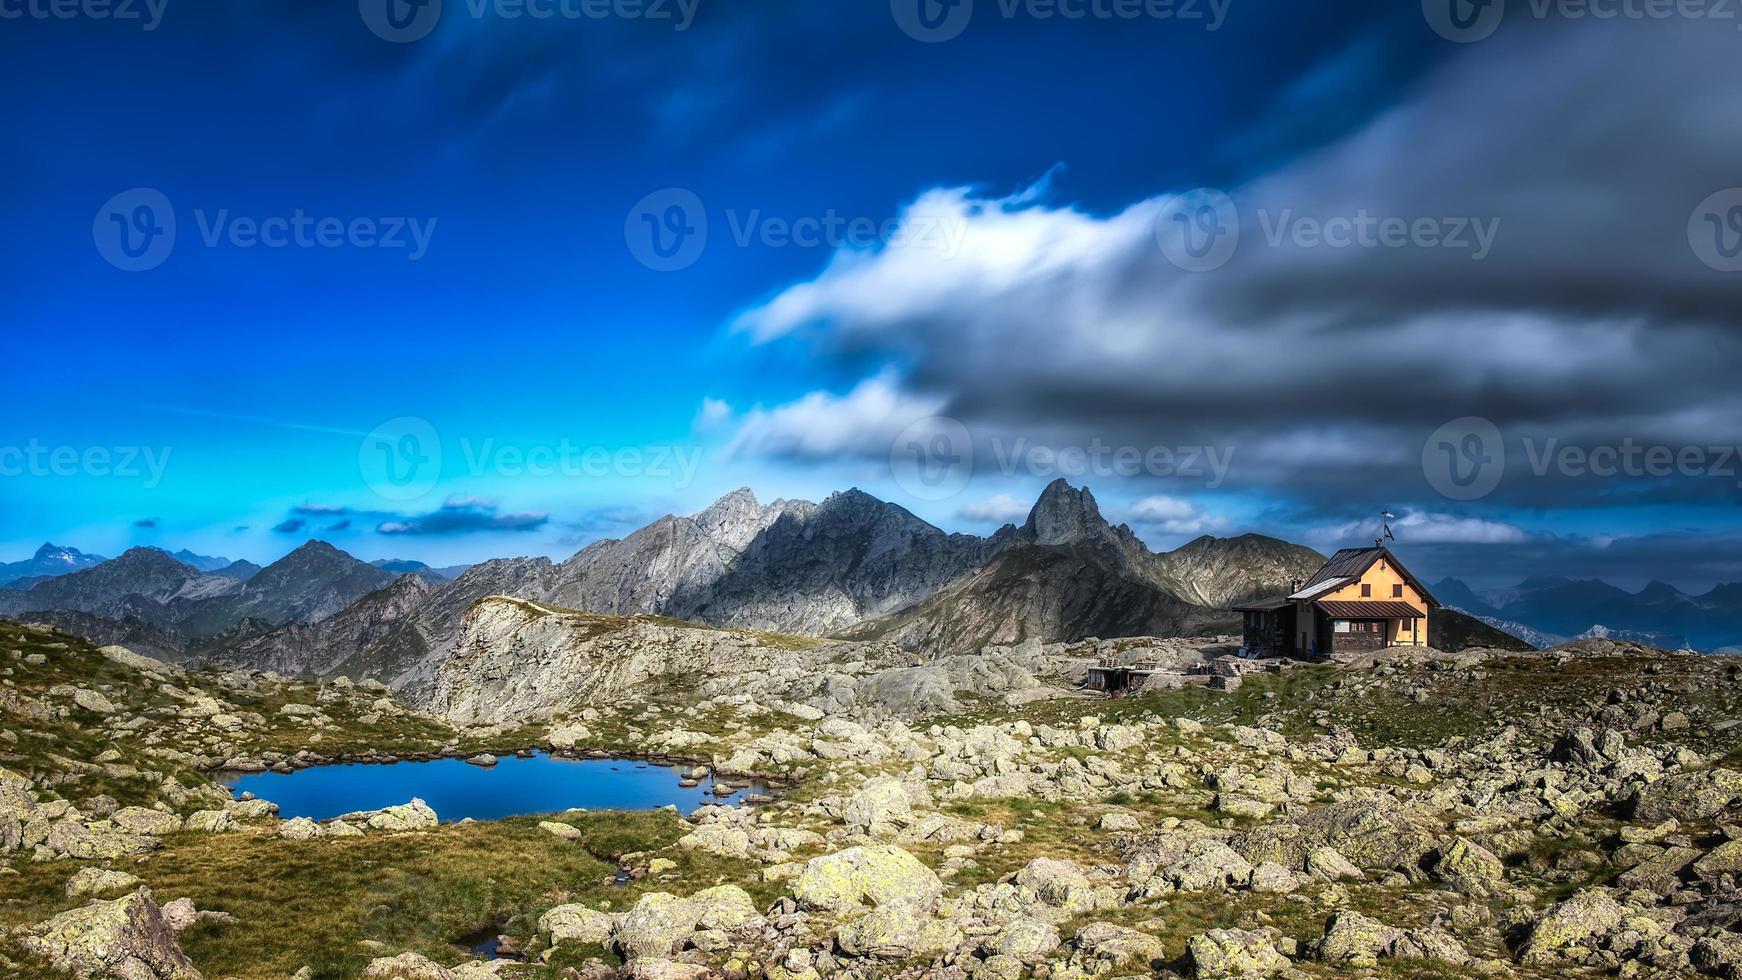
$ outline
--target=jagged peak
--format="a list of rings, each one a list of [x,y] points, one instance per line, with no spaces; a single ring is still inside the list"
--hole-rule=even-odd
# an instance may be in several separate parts
[[[1073,487],[1061,477],[1046,487],[1031,510],[1023,529],[1024,536],[1038,544],[1047,545],[1071,544],[1113,537],[1116,533],[1101,514],[1097,503],[1090,489]]]

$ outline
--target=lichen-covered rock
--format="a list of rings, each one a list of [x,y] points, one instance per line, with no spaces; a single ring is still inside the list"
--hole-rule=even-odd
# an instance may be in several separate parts
[[[1468,840],[1460,837],[1447,847],[1434,868],[1434,873],[1453,888],[1465,894],[1481,896],[1493,894],[1502,889],[1505,883],[1505,864],[1491,852]]]
[[[297,817],[282,823],[276,833],[277,837],[288,840],[303,841],[322,838],[325,834],[324,828],[319,824],[307,818]]]
[[[793,882],[793,893],[799,904],[807,908],[842,913],[867,903],[876,906],[900,900],[921,907],[929,906],[942,892],[943,886],[936,874],[903,849],[890,845],[864,845],[809,860]]]
[[[1101,904],[1095,889],[1082,870],[1072,862],[1047,858],[1036,858],[1017,873],[1014,882],[1019,889],[1032,894],[1038,902],[1065,918],[1093,911]]]
[[[416,953],[407,952],[391,957],[376,958],[366,967],[362,975],[365,980],[454,980],[454,972]]]
[[[607,943],[616,927],[617,921],[613,916],[575,903],[555,906],[538,919],[537,930],[549,934],[554,942],[572,942],[603,945]]]
[[[730,931],[761,918],[750,895],[737,885],[726,884],[705,889],[690,896],[689,900],[697,912],[697,928]]]
[[[843,819],[850,830],[884,836],[912,822],[913,815],[908,797],[900,780],[890,777],[878,777],[867,781],[847,802],[842,812]]]
[[[1026,964],[1039,963],[1060,946],[1059,930],[1051,923],[1040,919],[1024,917],[1016,919],[1008,923],[986,942],[985,947],[994,954],[1012,957]]]
[[[133,834],[162,836],[180,831],[183,825],[182,819],[175,814],[142,807],[126,807],[115,811],[108,819],[118,829],[124,832]]]
[[[1693,869],[1696,875],[1705,880],[1714,880],[1726,874],[1735,876],[1742,875],[1742,840],[1732,840],[1721,844],[1693,863]]]
[[[194,832],[217,833],[235,831],[241,829],[230,813],[224,810],[200,810],[188,816],[183,829]]]
[[[1521,959],[1527,963],[1543,963],[1557,961],[1569,947],[1579,946],[1597,940],[1619,928],[1625,915],[1625,909],[1605,892],[1597,889],[1587,889],[1549,909],[1539,918],[1523,948]]]
[[[906,901],[893,901],[839,927],[837,940],[843,952],[851,956],[891,959],[934,958],[955,947],[962,939],[961,931],[950,921],[933,917],[928,908]]]
[[[440,823],[436,814],[421,798],[415,798],[408,803],[387,807],[377,811],[346,815],[342,818],[348,821],[359,820],[371,829],[394,831],[406,831],[433,828]]]
[[[1401,937],[1401,931],[1351,910],[1338,910],[1328,921],[1324,933],[1317,945],[1317,955],[1323,962],[1346,967],[1369,968],[1376,966],[1379,959],[1387,954]]]
[[[125,872],[93,867],[87,867],[74,874],[67,884],[65,890],[67,897],[75,899],[90,896],[98,896],[132,890],[141,881],[135,876]]]
[[[679,951],[697,927],[700,911],[691,901],[663,892],[644,894],[629,912],[624,914],[613,937],[613,942],[626,959],[667,957]]]
[[[1671,818],[1684,822],[1710,820],[1719,816],[1733,803],[1742,798],[1742,773],[1721,767],[1707,771],[1676,774],[1646,785],[1639,790],[1632,801],[1634,820],[1653,823]]]
[[[101,822],[89,825],[67,817],[51,824],[43,842],[52,850],[74,859],[113,860],[124,856],[144,854],[161,847],[161,841],[154,837],[125,833]]]
[[[1129,966],[1145,971],[1150,971],[1166,958],[1165,945],[1158,939],[1135,929],[1106,923],[1089,923],[1078,931],[1073,941],[1076,948],[1086,956],[1105,961],[1119,973],[1118,967]]]
[[[1227,978],[1255,978],[1270,977],[1290,968],[1290,961],[1276,949],[1270,936],[1266,932],[1231,929],[1217,929],[1192,936],[1187,942],[1187,958],[1193,976],[1207,980],[1223,980]]]
[[[201,980],[201,975],[176,943],[175,934],[148,889],[142,888],[125,898],[92,904],[60,914],[32,928],[22,941],[25,947],[45,958],[57,968],[80,978],[119,978],[123,980]]]
[[[1161,876],[1180,891],[1220,890],[1231,886],[1244,885],[1249,881],[1254,869],[1251,863],[1220,841],[1212,839],[1202,839],[1192,843],[1182,858],[1162,870]]]

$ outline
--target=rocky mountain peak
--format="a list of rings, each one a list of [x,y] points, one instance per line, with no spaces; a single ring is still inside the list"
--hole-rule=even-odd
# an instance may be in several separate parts
[[[1023,529],[1024,537],[1038,545],[1067,545],[1108,541],[1116,537],[1112,528],[1101,514],[1094,496],[1088,488],[1075,488],[1062,478],[1048,484],[1031,510]]]
[[[743,550],[776,517],[778,504],[763,507],[749,488],[744,487],[727,494],[691,518],[704,534],[735,552]]]

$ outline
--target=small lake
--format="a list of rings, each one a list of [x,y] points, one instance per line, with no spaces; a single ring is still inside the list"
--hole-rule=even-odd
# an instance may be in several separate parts
[[[495,767],[482,768],[458,759],[316,766],[286,774],[269,772],[220,774],[215,778],[238,796],[246,792],[278,804],[281,817],[323,820],[356,811],[373,810],[422,798],[447,824],[466,818],[486,820],[529,814],[553,813],[572,808],[647,810],[674,804],[685,814],[706,803],[739,803],[747,793],[767,793],[767,788],[756,783],[725,798],[713,795],[711,777],[692,788],[680,787],[681,770],[630,759],[567,759],[540,753],[528,758],[503,756]]]

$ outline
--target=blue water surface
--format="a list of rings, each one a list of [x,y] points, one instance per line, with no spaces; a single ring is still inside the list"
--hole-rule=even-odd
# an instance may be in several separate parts
[[[704,778],[696,788],[682,788],[680,771],[630,759],[566,759],[539,753],[529,759],[505,755],[494,768],[480,768],[457,758],[410,762],[323,765],[284,774],[271,772],[221,775],[217,778],[238,796],[246,792],[278,804],[282,818],[327,819],[355,811],[379,809],[421,797],[444,823],[469,818],[484,820],[527,814],[553,813],[571,808],[652,810],[672,803],[686,813],[706,803],[737,803],[748,792],[764,792],[766,788],[754,785],[722,799],[711,794],[712,778]]]

